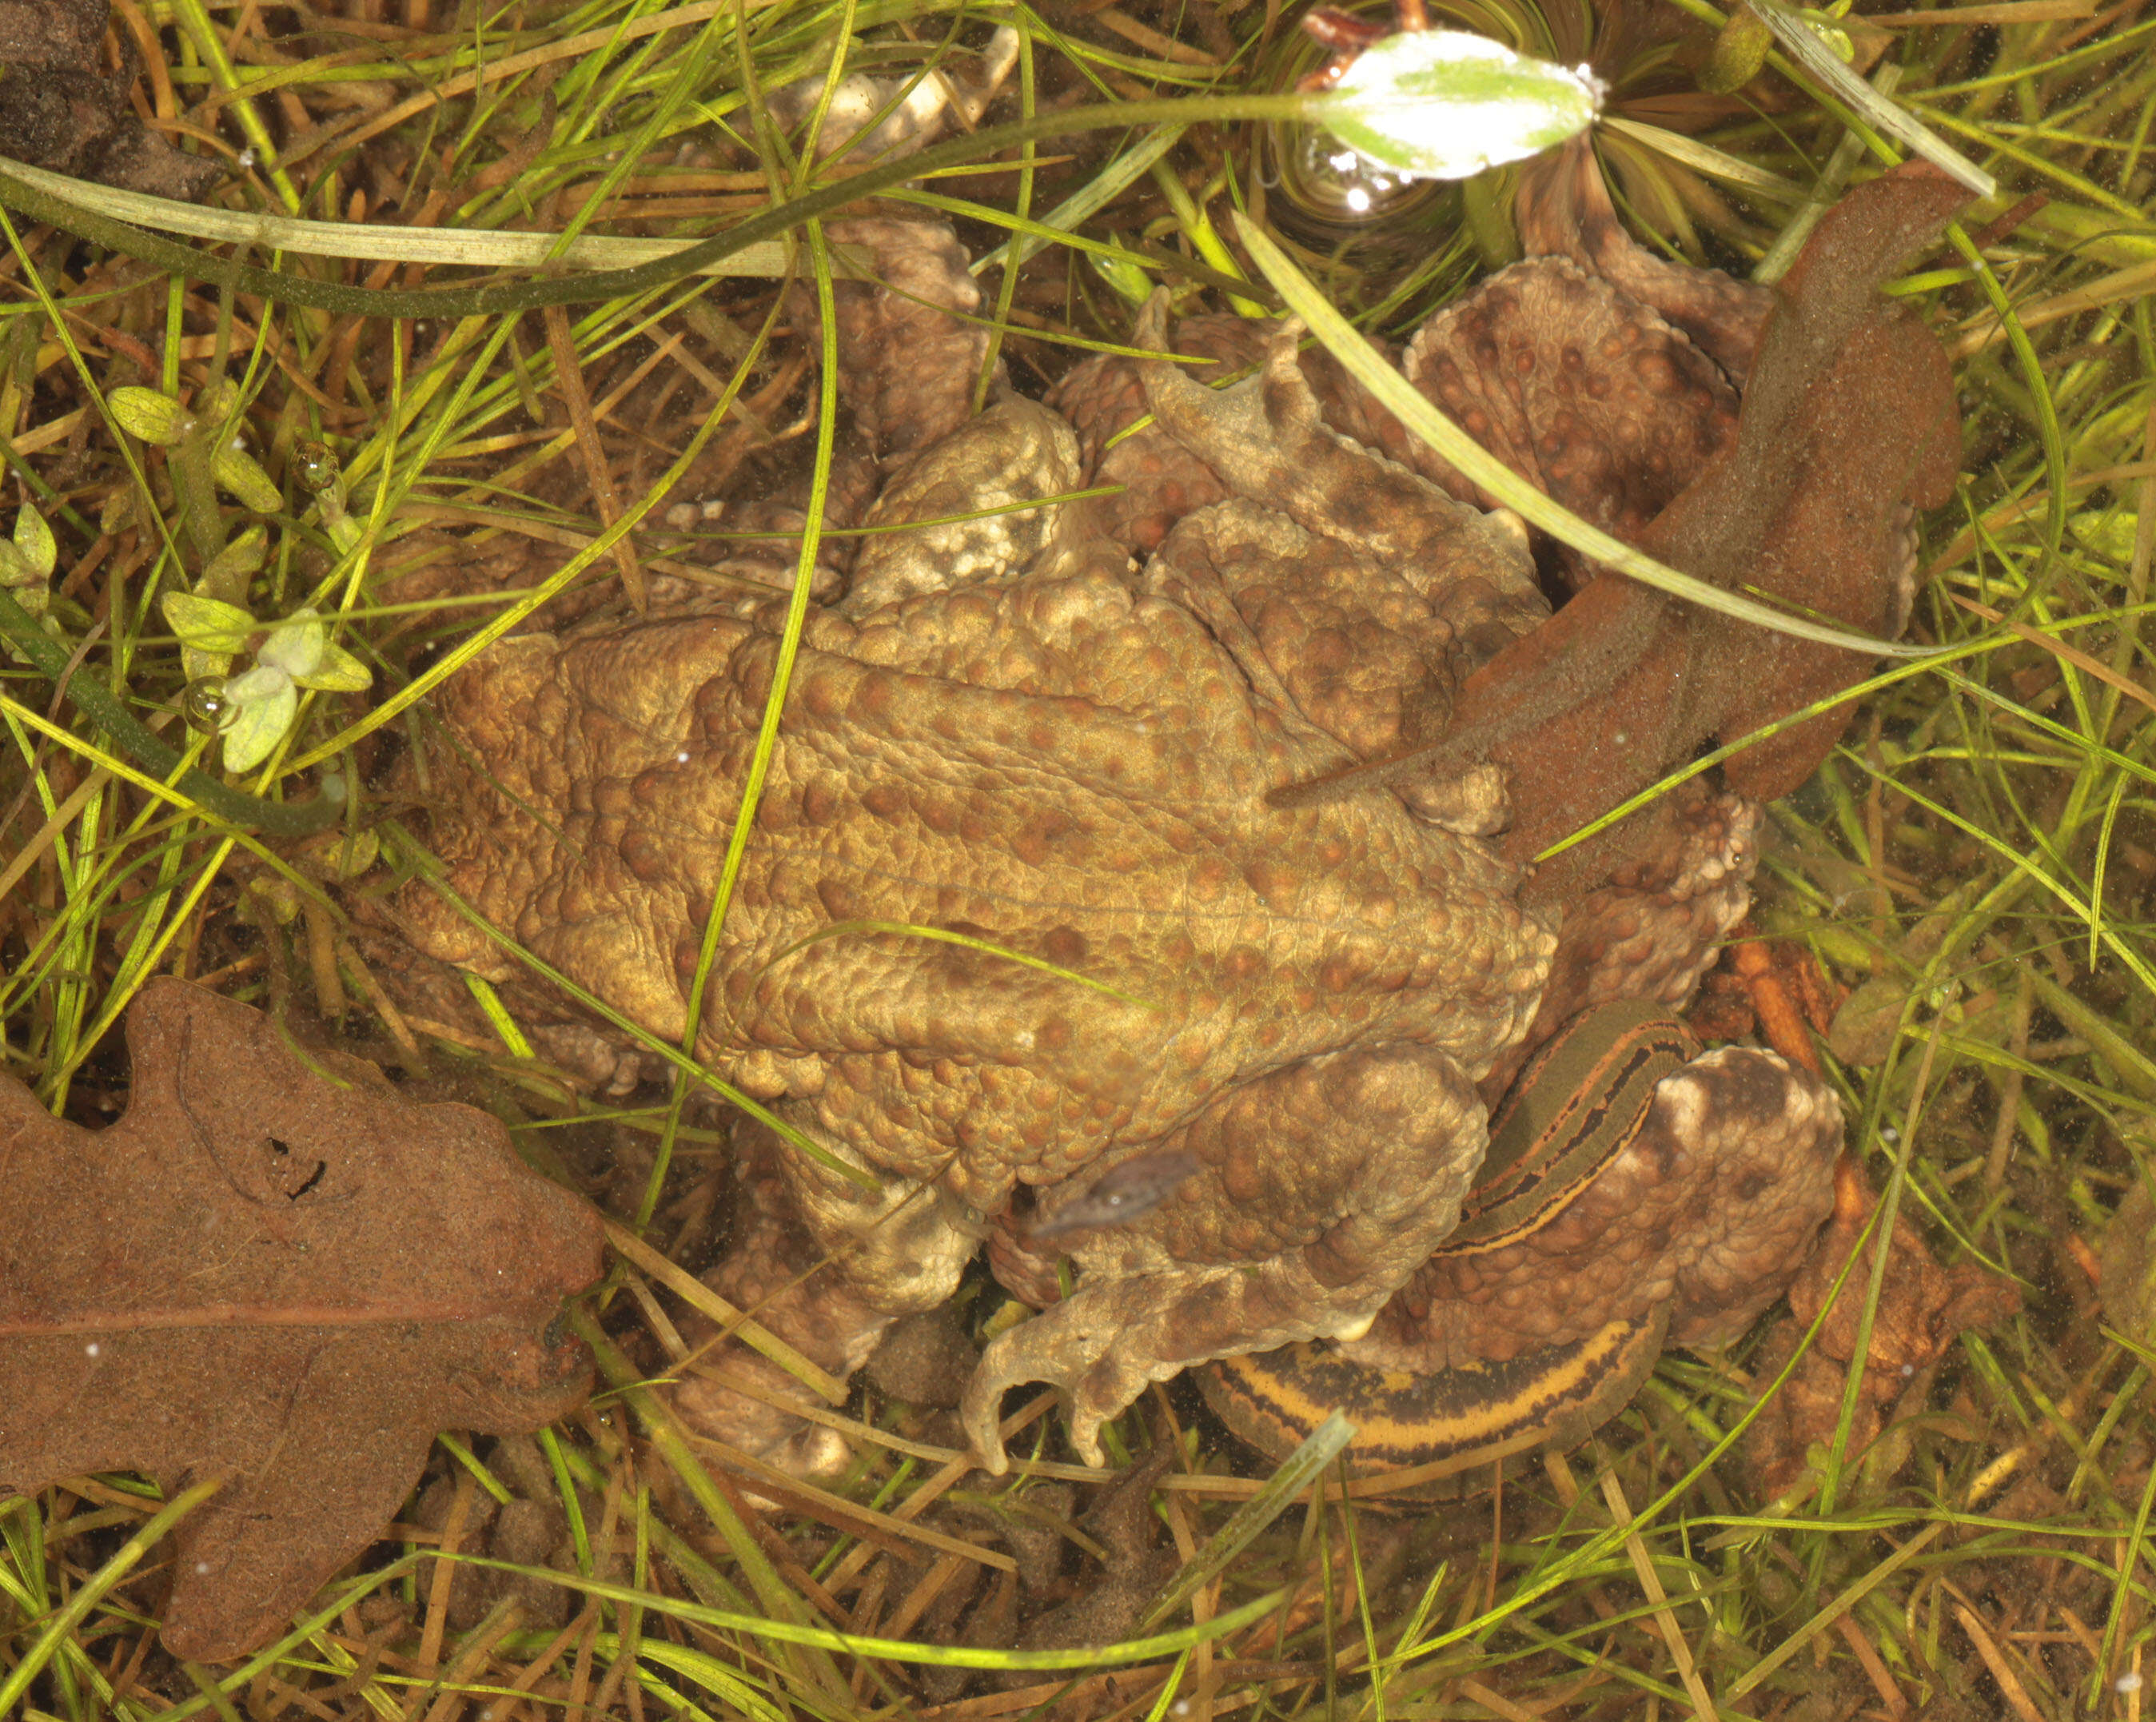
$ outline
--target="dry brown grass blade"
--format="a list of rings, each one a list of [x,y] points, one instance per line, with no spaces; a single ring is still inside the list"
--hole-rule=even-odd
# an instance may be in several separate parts
[[[1703,1722],[1719,1722],[1718,1714],[1697,1669],[1688,1643],[1676,1620],[1643,1538],[1634,1527],[1633,1515],[1621,1484],[1614,1470],[1606,1468],[1601,1474],[1602,1492],[1615,1523],[1625,1530],[1625,1545],[1639,1582],[1651,1606],[1652,1616],[1669,1649],[1696,1714]]]
[[[1957,1600],[1953,1610],[2020,1722],[2048,1722],[2005,1657],[2004,1652],[1969,1606]]]
[[[1488,1709],[1506,1722],[1543,1722],[1548,1713],[1527,1708],[1473,1678],[1462,1678],[1459,1684],[1462,1694]]]
[[[455,1656],[441,1676],[444,1685],[454,1688],[477,1678],[502,1642],[523,1625],[523,1605],[518,1598],[508,1597],[498,1601],[460,1644]],[[444,1692],[425,1710],[421,1722],[454,1722],[467,1704],[466,1694],[454,1689]]]
[[[2069,645],[2052,635],[2006,618],[1995,609],[1957,593],[1951,595],[1959,607],[2011,632],[2156,712],[2156,696],[2117,669]]]
[[[828,1372],[648,1244],[618,1221],[609,1218],[605,1221],[608,1243],[643,1272],[663,1284],[726,1330],[780,1366],[833,1405],[844,1405],[850,1393],[846,1384]]]
[[[911,1543],[1001,1570],[1015,1570],[1016,1563],[1010,1555],[855,1503],[805,1483],[736,1447],[691,1436],[691,1446],[720,1466],[752,1483],[757,1490],[793,1504],[796,1509],[821,1522],[879,1545],[886,1552],[905,1555]]]
[[[777,3],[779,0],[694,0],[632,21],[619,27],[589,30],[538,48],[486,61],[469,72],[455,74],[434,82],[424,91],[375,116],[358,129],[332,140],[342,149],[352,149],[457,97],[473,93],[489,82],[499,83],[614,46],[745,10],[753,12]],[[213,96],[206,109],[233,96],[225,94]],[[300,159],[296,150],[285,157],[288,167]]]
[[[2156,289],[2156,260],[2113,272],[2077,288],[2015,307],[2015,316],[2025,332],[2082,313],[2133,301]],[[1966,359],[2008,339],[2005,324],[1996,314],[1991,314],[1956,340],[1953,351],[1957,361]]]
[[[608,455],[602,442],[583,376],[582,363],[565,308],[557,305],[544,308],[543,320],[555,362],[557,388],[567,408],[581,460],[603,528],[612,528],[623,512]],[[632,542],[625,537],[614,544],[613,553],[632,607],[640,617],[648,609],[644,581]]]
[[[1857,1602],[1918,1555],[1947,1528],[1943,1521],[1925,1527],[1856,1581],[1846,1587],[1800,1627],[1783,1639],[1735,1681],[1727,1690],[1727,1697],[1732,1702],[1758,1686]]]
[[[415,1664],[422,1673],[431,1675],[438,1666],[446,1632],[451,1592],[459,1570],[454,1560],[438,1559],[432,1562],[426,1615]],[[442,1528],[438,1549],[440,1555],[451,1555],[460,1552],[465,1528],[478,1489],[476,1480],[468,1470],[456,1478],[448,1516]]]
[[[1850,1615],[1845,1613],[1836,1617],[1835,1627],[1857,1659],[1892,1717],[1897,1722],[1909,1712],[1907,1699],[1893,1680],[1873,1644]]]
[[[546,522],[498,511],[446,504],[414,503],[402,511],[402,518],[417,522],[472,526],[507,533],[574,552],[587,548],[596,537]],[[726,587],[708,568],[680,558],[639,556],[639,566],[673,575],[711,589]]]
[[[1914,28],[1934,26],[2010,25],[2064,19],[2082,19],[2097,15],[2096,0],[2000,0],[2000,3],[1981,3],[1945,8],[1921,8],[1902,13],[1867,14],[1866,22],[1883,28]]]

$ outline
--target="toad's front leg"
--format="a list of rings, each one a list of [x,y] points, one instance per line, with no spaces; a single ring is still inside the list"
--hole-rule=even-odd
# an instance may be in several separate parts
[[[966,1392],[961,1415],[974,1451],[993,1473],[1006,1468],[996,1421],[1004,1390],[1030,1381],[1053,1381],[1066,1392],[1071,1444],[1089,1464],[1103,1462],[1097,1430],[1154,1382],[1206,1360],[1317,1336],[1359,1335],[1391,1293],[1451,1230],[1486,1143],[1486,1118],[1473,1086],[1450,1058],[1431,1046],[1399,1045],[1334,1053],[1284,1067],[1235,1089],[1150,1151],[1187,1154],[1199,1166],[1160,1205],[1126,1227],[1094,1231],[1077,1251],[1080,1279],[1075,1293],[989,1345]]]

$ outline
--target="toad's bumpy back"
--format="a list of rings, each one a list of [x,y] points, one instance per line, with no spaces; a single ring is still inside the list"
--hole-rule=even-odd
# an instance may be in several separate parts
[[[720,1266],[715,1283],[830,1370],[849,1370],[892,1318],[947,1298],[983,1228],[1021,1186],[1053,1186],[1146,1154],[1187,1154],[1197,1169],[1136,1222],[1079,1245],[1081,1291],[989,1353],[968,1403],[976,1441],[991,1461],[1001,1387],[1045,1378],[1070,1390],[1078,1450],[1148,1381],[1233,1350],[1360,1329],[1448,1230],[1482,1144],[1483,1108],[1473,1085],[1525,1029],[1546,970],[1551,935],[1515,902],[1517,873],[1481,842],[1381,795],[1308,810],[1272,807],[1266,792],[1355,757],[1301,710],[1260,643],[1231,634],[1235,596],[1183,561],[1171,588],[1071,517],[1040,533],[974,541],[942,569],[916,558],[886,600],[812,614],[696,1030],[698,1055],[820,1150],[773,1133],[757,1140],[756,1244]],[[650,1032],[677,1043],[777,661],[783,610],[778,607],[503,642],[443,689],[434,839],[456,892],[533,953]],[[431,957],[509,973],[484,937],[418,885],[401,902],[408,938]],[[706,1427],[773,1451],[783,1433],[747,1396],[695,1388],[683,1398]],[[944,462],[917,506],[940,517],[966,484],[1009,501],[1013,462]],[[1030,447],[1014,404],[922,452]]]
[[[1082,366],[1046,406],[1009,398],[947,427],[952,393],[875,381],[916,352],[868,300],[840,319],[866,370],[847,381],[887,465],[850,593],[811,610],[706,978],[702,954],[783,649],[784,604],[754,597],[671,618],[501,641],[442,688],[439,710],[454,744],[431,755],[433,835],[454,889],[485,918],[644,1032],[696,1054],[770,1116],[736,1133],[746,1196],[735,1247],[711,1283],[829,1371],[850,1371],[896,1317],[940,1303],[989,1228],[1141,1160],[1185,1169],[1133,1218],[1071,1235],[1075,1293],[993,1342],[965,1400],[968,1437],[994,1466],[1002,1390],[1040,1380],[1065,1389],[1077,1452],[1147,1384],[1207,1360],[1312,1339],[1408,1346],[1394,1293],[1458,1299],[1430,1276],[1484,1149],[1486,1099],[1561,1016],[1611,999],[1681,1000],[1748,897],[1756,815],[1741,798],[1702,790],[1535,882],[1545,908],[1523,907],[1519,870],[1557,818],[1592,817],[1735,719],[1703,653],[1755,650],[1599,576],[1550,619],[1518,522],[1452,494],[1378,409],[1296,352],[1292,325],[1256,336],[1257,373],[1214,393],[1158,359]],[[1829,219],[1815,242],[1871,260],[1856,288],[1801,272],[1760,345],[1743,409],[1706,348],[1587,265],[1620,255],[1609,235],[1487,287],[1415,350],[1440,391],[1512,329],[1558,365],[1583,332],[1552,316],[1537,283],[1580,285],[1630,337],[1582,356],[1666,384],[1627,394],[1689,428],[1648,439],[1676,462],[1645,476],[1574,408],[1610,391],[1487,393],[1484,429],[1562,486],[1716,578],[1802,514],[1831,471],[1789,481],[1758,448],[1814,435],[1840,371],[1831,335],[1905,342],[1871,284],[1916,224],[1906,188],[1873,194],[1887,215]],[[1743,1062],[1725,1077],[1702,1063],[1632,1133],[1556,1139],[1609,1174],[1602,1209],[1574,1194],[1524,1249],[1596,1248],[1617,1264],[1651,1256],[1609,1244],[1626,1167],[1702,1152],[1730,1118],[1810,1092]],[[832,1461],[829,1441],[787,1415],[800,1389],[731,1343],[679,1401],[703,1430],[801,1469]],[[398,906],[413,947],[513,985],[518,967],[422,884]],[[1885,626],[1882,574],[1905,522],[1883,501],[1870,511],[1850,620]],[[1051,501],[1105,472],[1118,426],[1151,409],[1130,498]],[[1781,556],[1788,595],[1831,609],[1820,567],[1842,557],[1807,542]],[[1630,704],[1614,722],[1590,718],[1597,675]],[[1780,690],[1809,663],[1779,655],[1752,679]],[[917,397],[935,404],[935,434],[892,424]],[[1547,1005],[1557,916],[1570,945]],[[1667,1298],[1637,1297],[1659,1344]],[[1675,306],[1685,280],[1647,274]],[[903,249],[901,223],[864,235]]]

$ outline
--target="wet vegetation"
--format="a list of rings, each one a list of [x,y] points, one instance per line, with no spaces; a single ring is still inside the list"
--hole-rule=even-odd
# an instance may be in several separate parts
[[[546,1067],[491,994],[487,1035],[400,1011],[350,932],[350,892],[421,866],[367,789],[425,727],[428,691],[511,628],[633,610],[657,578],[713,586],[813,570],[797,533],[728,536],[747,506],[820,495],[816,295],[850,260],[813,224],[875,196],[956,222],[1014,386],[1036,395],[1082,354],[1127,341],[1137,302],[1163,281],[1213,310],[1276,308],[1228,217],[1243,211],[1370,332],[1394,337],[1516,254],[1503,168],[1454,188],[1370,182],[1250,108],[1323,58],[1279,5],[1222,0],[960,9],[898,1],[117,1],[85,64],[0,6],[1,111],[42,68],[125,90],[76,129],[9,131],[32,171],[0,166],[0,446],[21,521],[1,566],[0,1052],[48,1108],[96,1125],[126,1102],[118,1016],[149,975],[173,972],[271,1010],[294,1040],[371,1056],[424,1098],[465,1098],[511,1122],[527,1154],[617,1216],[613,1277],[575,1318],[600,1358],[602,1396],[537,1440],[439,1442],[428,1480],[378,1545],[278,1643],[231,1668],[177,1663],[153,1635],[169,1548],[140,1534],[161,1504],[137,1478],[110,1475],[0,1504],[0,1711],[93,1717],[1089,1716],[2022,1718],[2140,1714],[2156,1482],[2147,1172],[2156,1130],[2156,681],[2144,638],[2156,531],[2156,22],[2141,0],[2012,0],[1841,19],[1859,69],[2000,183],[1928,265],[1899,282],[1952,351],[1965,424],[1957,498],[1923,522],[1912,637],[1936,650],[1885,669],[1825,768],[1774,810],[1751,957],[1811,988],[1859,1159],[1906,1230],[1875,1226],[1851,1269],[1871,1322],[1894,1324],[1908,1242],[2013,1281],[2023,1305],[1891,1388],[1876,1440],[1848,1447],[1864,1385],[1852,1380],[1766,1499],[1742,1430],[1771,1375],[1758,1342],[1667,1359],[1630,1411],[1569,1457],[1517,1459],[1442,1504],[1268,1473],[1178,1387],[1152,1391],[1116,1427],[1109,1473],[1070,1463],[1049,1395],[1013,1410],[1014,1477],[989,1483],[893,1370],[828,1415],[859,1461],[830,1488],[731,1471],[674,1423],[652,1384],[687,1358],[678,1324],[728,1220],[724,1122],[687,1079],[594,1099]],[[1830,198],[1879,153],[1777,60],[1751,70],[1716,6],[1441,0],[1433,15],[1569,63],[1590,59],[1612,89],[1599,141],[1628,220],[1672,255],[1772,280]],[[290,717],[228,784],[212,742],[240,673],[267,666],[250,695]],[[310,608],[352,668],[271,635]],[[251,630],[172,615],[175,592],[246,610]],[[973,1337],[999,1318],[985,1280],[954,1311]]]

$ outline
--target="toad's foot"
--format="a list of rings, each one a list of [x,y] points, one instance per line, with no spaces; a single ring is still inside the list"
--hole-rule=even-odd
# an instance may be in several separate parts
[[[1484,1153],[1486,1121],[1466,1073],[1434,1047],[1396,1045],[1297,1061],[1244,1086],[1178,1132],[1161,1149],[1197,1163],[1156,1205],[1128,1224],[1093,1230],[1076,1252],[1081,1277],[1075,1294],[991,1344],[967,1390],[961,1414],[973,1450],[992,1473],[1005,1468],[997,1422],[1004,1391],[1027,1381],[1050,1381],[1065,1390],[1072,1446],[1088,1463],[1102,1463],[1097,1430],[1153,1382],[1209,1359],[1317,1337],[1360,1334],[1384,1302],[1455,1226],[1460,1198]]]
[[[744,1348],[729,1342],[693,1366],[674,1390],[672,1406],[680,1421],[696,1438],[750,1455],[790,1477],[808,1481],[826,1481],[843,1475],[853,1461],[853,1451],[843,1435],[806,1418],[817,1402],[793,1375]]]
[[[673,1408],[692,1436],[738,1450],[793,1477],[826,1478],[842,1473],[852,1457],[844,1437],[808,1420],[818,1396],[862,1365],[899,1316],[945,1303],[975,1245],[971,1236],[948,1225],[940,1200],[917,1199],[908,1180],[887,1178],[867,1192],[803,1154],[767,1126],[743,1120],[734,1130],[735,1173],[742,1188],[731,1249],[705,1277],[716,1293],[798,1354],[789,1369],[775,1347],[759,1355],[738,1337],[714,1332],[711,1317],[694,1311],[683,1322],[693,1352],[672,1395]]]
[[[1289,1308],[1326,1303],[1325,1290],[1307,1272],[1298,1274],[1272,1265],[1254,1274],[1235,1267],[1192,1267],[1082,1291],[990,1344],[968,1385],[960,1411],[968,1440],[986,1469],[999,1476],[1008,1468],[998,1427],[1002,1397],[1008,1389],[1036,1380],[1054,1383],[1064,1390],[1071,1447],[1086,1463],[1097,1467],[1106,1462],[1097,1432],[1136,1399],[1148,1382],[1168,1380],[1192,1365],[1247,1347],[1261,1349],[1326,1334],[1348,1338],[1367,1327],[1371,1311],[1327,1325],[1284,1318]]]

